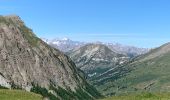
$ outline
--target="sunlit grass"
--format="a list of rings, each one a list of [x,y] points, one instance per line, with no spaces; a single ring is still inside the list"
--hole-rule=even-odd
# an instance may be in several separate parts
[[[44,98],[42,96],[34,93],[24,91],[20,90],[14,90],[0,89],[0,100],[41,100]]]

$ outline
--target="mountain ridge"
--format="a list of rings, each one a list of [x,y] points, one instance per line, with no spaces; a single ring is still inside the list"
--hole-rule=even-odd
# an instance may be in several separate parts
[[[127,61],[128,61],[129,57],[125,56],[127,55],[119,54],[117,53],[112,51],[111,49],[106,46],[102,44],[94,44],[90,43],[92,44],[86,44],[86,45],[74,50],[70,51],[67,53],[66,54],[71,57],[71,59],[75,62],[76,66],[85,72],[90,78],[96,76],[100,75],[103,72],[111,68],[112,68],[117,65],[121,64]]]
[[[68,38],[67,39],[67,40],[57,38],[58,39],[53,39],[51,40],[43,38],[43,39],[45,42],[53,47],[57,48],[62,51],[65,52],[67,52],[74,49],[77,49],[87,44],[102,44],[107,46],[113,51],[121,54],[128,55],[130,57],[134,57],[148,52],[150,50],[146,48],[140,48],[132,46],[128,46],[117,43],[112,43],[96,42],[84,42],[74,41]]]
[[[121,72],[126,69],[128,70],[120,75],[122,77],[114,78],[118,76],[117,75],[112,73],[114,72],[118,72],[118,70],[117,69],[113,69],[112,71],[106,73],[104,77],[101,78],[99,78],[103,80],[92,81],[95,82],[92,84],[96,85],[97,88],[98,86],[98,90],[102,92],[106,95],[118,95],[127,93],[131,93],[150,92],[167,92],[170,90],[169,87],[170,83],[169,82],[169,77],[170,79],[169,73],[170,67],[169,69],[170,64],[169,61],[170,55],[170,51],[169,46],[170,48],[170,43],[167,43],[163,45],[155,49],[154,49],[147,53],[141,56],[131,59],[131,61],[121,66],[119,66],[119,69],[121,69]],[[112,74],[109,76],[110,72]]]

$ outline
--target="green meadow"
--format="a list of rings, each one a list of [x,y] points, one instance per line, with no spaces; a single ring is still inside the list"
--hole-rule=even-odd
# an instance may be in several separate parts
[[[44,98],[42,96],[34,93],[24,91],[20,90],[14,90],[0,89],[0,100],[41,100]]]
[[[110,97],[103,99],[100,100],[170,100],[170,93],[155,94],[149,93],[143,93],[135,95],[131,95],[117,96]]]

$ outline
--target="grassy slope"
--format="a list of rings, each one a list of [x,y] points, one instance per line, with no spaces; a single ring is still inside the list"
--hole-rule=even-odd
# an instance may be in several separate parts
[[[170,94],[166,93],[162,94],[157,94],[145,93],[141,93],[143,94],[133,95],[129,95],[121,96],[117,96],[109,97],[101,100],[170,100]]]
[[[42,100],[43,99],[42,96],[41,96],[37,94],[32,93],[20,90],[14,90],[0,89],[0,100]]]
[[[170,58],[170,54],[167,54],[167,55],[147,61],[140,63],[135,64],[131,66],[129,67],[132,67],[133,66],[134,70],[126,75],[126,76],[114,81],[113,85],[112,85],[113,90],[115,90],[114,92],[121,93],[119,94],[130,92],[144,91],[157,92],[169,92],[170,90],[170,73],[169,75],[170,67],[170,62],[169,64]],[[108,88],[110,89],[112,88]],[[111,85],[111,82],[110,83]]]
[[[137,65],[133,65],[135,70],[130,73],[125,77],[117,81],[117,84],[121,85],[127,88],[133,88],[133,90],[139,91],[143,91],[160,92],[169,92],[170,90],[169,85],[170,87],[170,73],[169,75],[170,67],[170,54],[167,54],[161,57],[158,57],[154,59],[140,63],[137,63]],[[124,89],[127,90],[129,89]]]
[[[128,72],[125,76],[121,77],[118,79],[114,79],[105,81],[104,84],[97,86],[99,91],[101,91],[106,95],[112,95],[116,94],[117,95],[129,93],[138,93],[147,91],[148,92],[170,92],[170,54],[168,51],[167,53],[152,59],[143,61],[141,62],[136,61],[136,62],[131,64],[125,65],[126,68],[131,69],[131,72]],[[159,49],[157,51],[157,49],[153,52],[157,52]],[[145,55],[146,57],[148,56],[146,55]]]

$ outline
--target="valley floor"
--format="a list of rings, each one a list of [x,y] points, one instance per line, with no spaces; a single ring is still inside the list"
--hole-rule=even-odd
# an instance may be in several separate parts
[[[109,97],[101,100],[170,100],[170,93],[155,94],[147,93],[141,93],[143,94],[135,95],[129,95],[121,96],[117,96]]]
[[[20,90],[14,90],[0,89],[0,100],[42,100],[43,99],[41,95],[40,97],[40,95],[29,92],[27,92]]]

